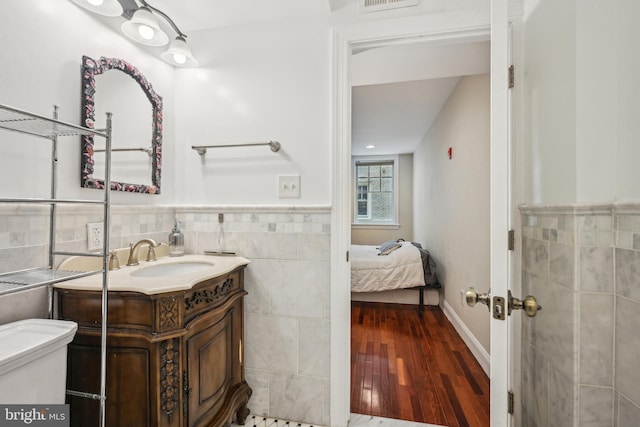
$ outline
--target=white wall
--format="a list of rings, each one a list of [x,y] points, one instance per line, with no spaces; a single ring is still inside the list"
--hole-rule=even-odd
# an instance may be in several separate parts
[[[489,352],[489,317],[482,307],[471,308],[461,304],[460,290],[473,286],[479,291],[485,292],[490,288],[489,258],[489,75],[465,76],[460,81],[427,135],[414,155],[414,179],[419,185],[414,185],[414,230],[416,240],[431,252],[438,264],[438,273],[443,289],[445,300],[469,329],[485,350]],[[448,147],[452,147],[452,160],[448,159],[447,153]]]
[[[578,191],[577,201],[593,202],[613,200],[640,200],[640,190],[637,184],[640,180],[640,171],[636,161],[640,156],[640,146],[638,138],[640,131],[640,84],[637,79],[640,72],[640,56],[637,49],[637,42],[640,38],[640,30],[635,19],[640,11],[640,2],[629,0],[619,0],[608,2],[590,1],[576,1],[577,31],[577,81]]]
[[[524,154],[526,161],[524,175],[526,176],[525,187],[526,198],[534,202],[546,201],[552,203],[576,199],[576,144],[575,117],[576,113],[575,70],[575,8],[571,1],[544,1],[538,3],[534,9],[529,12],[525,34],[526,70],[524,120],[525,143]]]
[[[176,196],[176,203],[204,204],[208,203],[225,204],[314,205],[330,203],[331,168],[330,163],[330,26],[321,20],[314,19],[244,26],[197,32],[190,36],[193,51],[199,52],[201,67],[193,70],[179,70],[176,81],[176,110],[180,112],[176,129],[181,138],[175,156],[178,171],[176,184],[181,190]],[[203,160],[191,149],[191,145],[214,145],[265,141],[276,140],[282,144],[281,152],[273,153],[266,147],[232,148],[211,149]],[[301,197],[297,199],[279,199],[277,191],[277,175],[301,175]]]
[[[524,200],[528,203],[574,203],[640,200],[640,171],[636,161],[640,156],[639,132],[640,88],[637,77],[640,70],[640,58],[635,45],[640,36],[640,31],[633,17],[640,13],[640,3],[630,0],[603,2],[595,0],[561,2],[542,0],[526,2],[523,49],[525,58],[523,119],[524,179],[525,183]]]
[[[5,0],[0,3],[0,38],[5,42],[0,54],[1,73],[0,86],[0,103],[50,116],[53,104],[60,105],[60,119],[76,124],[80,122],[81,92],[81,61],[83,54],[97,59],[102,56],[120,58],[135,65],[147,78],[164,101],[164,147],[168,160],[163,165],[162,194],[157,196],[113,192],[113,203],[157,204],[170,202],[173,197],[173,164],[171,160],[174,138],[173,68],[125,39],[100,19],[67,1],[52,2],[47,0],[22,1],[18,0]],[[0,186],[3,196],[48,196],[50,145],[45,141],[4,132],[0,136]],[[80,137],[60,137],[59,160],[59,196],[78,198],[102,197],[99,191],[80,188]],[[118,127],[118,117],[114,114],[114,126]]]
[[[612,2],[587,1],[575,1],[576,29],[576,134],[577,192],[576,201],[605,201],[614,199],[617,177],[615,173],[610,173],[616,168],[618,145],[618,133],[615,125],[618,114],[617,95],[619,82],[615,77],[618,68],[617,59],[618,54],[615,45],[617,37],[616,24],[616,9],[612,6]]]
[[[601,82],[602,86],[615,90],[617,98],[616,121],[609,117],[601,126],[612,131],[617,138],[618,148],[616,155],[617,163],[616,167],[611,170],[616,176],[616,185],[618,189],[616,200],[640,200],[640,170],[636,161],[640,158],[640,100],[640,52],[637,47],[637,42],[640,38],[640,28],[637,24],[637,18],[640,14],[640,2],[633,0],[617,0],[614,30],[617,37],[615,38],[617,56],[616,60],[615,75],[610,74]],[[602,113],[606,113],[608,102],[600,104]],[[607,38],[608,30],[598,32],[602,37]],[[612,80],[617,80],[617,85],[612,85]],[[601,51],[612,47],[608,44]],[[601,12],[596,10],[596,15]]]

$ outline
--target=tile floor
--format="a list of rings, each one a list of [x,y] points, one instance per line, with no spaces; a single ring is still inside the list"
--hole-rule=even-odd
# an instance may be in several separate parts
[[[439,427],[435,425],[419,423],[387,418],[375,417],[367,415],[353,414],[349,423],[349,427],[376,427],[380,426],[387,427]],[[263,417],[250,415],[245,423],[245,427],[323,427],[309,424]],[[237,424],[232,424],[232,427],[237,427]]]

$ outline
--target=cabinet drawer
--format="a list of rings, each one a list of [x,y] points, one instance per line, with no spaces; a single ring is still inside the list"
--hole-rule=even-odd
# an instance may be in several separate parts
[[[137,330],[149,333],[153,331],[153,304],[147,295],[130,292],[109,292],[108,315],[108,324],[110,329]],[[56,289],[55,292],[57,299],[58,318],[77,322],[81,328],[100,328],[102,321],[102,298],[100,292]]]
[[[245,294],[243,287],[243,270],[230,273],[230,274],[206,281],[189,291],[185,293],[184,302],[185,324],[188,324],[193,319],[204,312],[209,311],[226,303],[232,299],[239,297]]]

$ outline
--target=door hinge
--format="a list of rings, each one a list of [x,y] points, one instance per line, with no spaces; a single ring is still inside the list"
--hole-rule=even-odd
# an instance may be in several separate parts
[[[349,262],[349,251],[346,251],[346,262]]]
[[[514,87],[515,83],[515,72],[514,65],[511,65],[508,70],[508,88],[510,89]]]
[[[513,415],[514,413],[514,394],[512,391],[508,391],[508,413]]]
[[[509,230],[508,233],[508,250],[512,251],[515,250],[515,231],[513,230]]]

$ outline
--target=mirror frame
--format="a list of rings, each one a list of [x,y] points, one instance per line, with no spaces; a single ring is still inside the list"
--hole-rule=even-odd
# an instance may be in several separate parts
[[[162,123],[163,119],[162,102],[162,97],[155,93],[151,85],[146,78],[136,67],[121,59],[101,57],[98,61],[87,56],[82,57],[82,122],[84,126],[93,129],[95,124],[95,101],[96,85],[95,76],[110,70],[117,70],[126,74],[135,80],[140,86],[152,105],[152,156],[151,185],[111,181],[111,190],[152,194],[160,194],[162,147]],[[101,189],[105,186],[104,179],[93,178],[94,166],[94,139],[92,135],[82,136],[81,157],[81,187]]]

